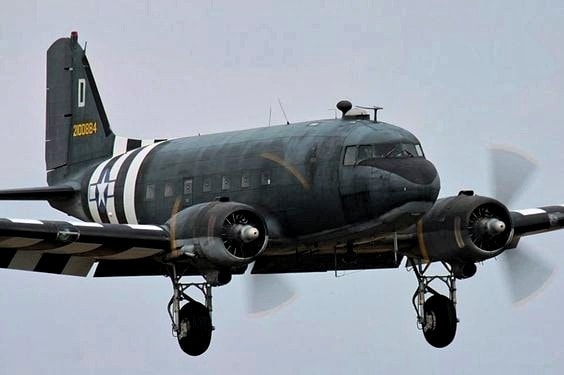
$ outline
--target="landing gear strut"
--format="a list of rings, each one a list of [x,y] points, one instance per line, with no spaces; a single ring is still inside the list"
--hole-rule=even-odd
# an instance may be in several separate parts
[[[172,333],[177,339],[182,350],[186,353],[192,356],[197,356],[203,354],[208,348],[210,344],[213,328],[211,315],[212,309],[212,286],[209,282],[199,283],[180,283],[181,276],[177,275],[174,265],[170,276],[173,286],[173,295],[168,305],[168,312],[172,322]],[[205,305],[194,300],[186,292],[190,287],[194,287],[203,293],[205,301]],[[187,302],[181,307],[183,300]]]
[[[451,343],[455,337],[458,320],[456,313],[456,278],[451,267],[446,263],[442,263],[448,272],[448,275],[438,276],[429,276],[425,275],[431,263],[423,265],[412,260],[410,260],[411,265],[418,281],[418,287],[413,296],[412,302],[417,314],[417,322],[418,328],[422,330],[425,338],[430,345],[439,348],[445,347]],[[449,293],[448,297],[440,294],[428,285],[435,280],[440,280],[448,287]],[[427,299],[426,294],[433,294]]]

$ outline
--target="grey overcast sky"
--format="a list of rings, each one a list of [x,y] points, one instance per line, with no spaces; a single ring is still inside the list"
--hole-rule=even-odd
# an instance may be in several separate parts
[[[442,197],[470,188],[482,194],[491,193],[487,149],[490,144],[505,144],[522,150],[536,158],[540,169],[513,205],[513,209],[563,203],[564,159],[564,1],[427,1],[423,2],[333,1],[88,1],[3,1],[0,7],[0,111],[1,115],[0,164],[2,188],[44,185],[45,52],[52,42],[78,29],[80,42],[88,41],[87,51],[114,132],[131,137],[174,137],[267,125],[269,105],[276,123],[284,122],[276,100],[281,98],[291,122],[330,117],[336,101],[347,98],[356,104],[383,106],[382,119],[413,131],[421,140],[428,158],[436,164],[442,179]],[[171,336],[166,306],[172,290],[166,278],[82,279],[4,270],[0,271],[0,374],[170,374],[231,373],[270,374],[461,373],[561,374],[564,370],[564,274],[560,266],[564,233],[558,232],[523,240],[531,251],[557,267],[553,278],[537,296],[521,306],[513,306],[507,297],[500,259],[484,263],[474,278],[459,283],[459,328],[454,344],[439,351],[428,346],[416,326],[410,299],[416,285],[414,276],[403,269],[359,272],[335,279],[331,273],[290,276],[299,293],[293,303],[266,317],[249,317],[245,311],[244,279],[236,278],[230,285],[214,290],[214,316],[216,328],[210,350],[198,359],[184,356]],[[42,203],[0,203],[0,216],[50,219],[67,218]]]

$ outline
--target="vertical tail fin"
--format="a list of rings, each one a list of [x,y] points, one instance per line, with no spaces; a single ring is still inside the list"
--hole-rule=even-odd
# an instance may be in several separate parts
[[[45,157],[48,174],[48,181],[50,185],[58,183],[61,177],[72,172],[72,165],[80,165],[93,160],[106,158],[112,155],[115,136],[111,130],[89,63],[84,50],[78,43],[77,33],[73,32],[70,38],[62,38],[53,43],[47,52],[47,105],[46,128],[46,148]]]
[[[50,186],[64,184],[69,176],[81,171],[85,168],[110,157],[153,143],[162,141],[165,139],[134,139],[116,136],[111,129],[85,51],[78,43],[78,33],[72,32],[70,38],[62,38],[55,41],[47,51],[47,104],[45,157],[47,173],[47,181]]]

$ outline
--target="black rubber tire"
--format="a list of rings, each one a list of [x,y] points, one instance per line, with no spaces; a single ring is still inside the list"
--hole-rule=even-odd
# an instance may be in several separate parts
[[[458,321],[455,307],[452,301],[445,296],[436,294],[430,297],[424,304],[424,316],[423,331],[425,338],[429,344],[440,349],[447,346],[454,340]]]
[[[179,316],[180,324],[181,328],[186,326],[186,334],[182,337],[178,337],[179,344],[182,350],[189,355],[196,356],[203,354],[209,348],[213,328],[210,314],[207,308],[202,304],[195,302],[189,302],[180,309]]]

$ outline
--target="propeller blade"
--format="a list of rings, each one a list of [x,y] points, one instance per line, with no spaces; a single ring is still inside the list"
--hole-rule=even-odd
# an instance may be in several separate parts
[[[547,264],[539,258],[529,249],[521,245],[518,249],[509,249],[501,255],[502,263],[511,298],[514,303],[523,302],[540,290],[550,278],[554,270],[552,266]],[[489,148],[494,197],[506,205],[510,204],[518,195],[537,169],[537,163],[523,152],[504,146],[493,146]]]
[[[513,303],[521,303],[538,292],[549,280],[554,271],[554,267],[541,260],[540,258],[532,256],[528,254],[531,250],[525,246],[521,246],[517,249],[509,249],[502,254],[504,269],[511,297]]]
[[[492,146],[490,149],[490,156],[492,179],[494,193],[494,197],[506,205],[509,205],[514,198],[518,195],[526,183],[536,170],[537,166],[535,161],[523,153],[503,146]]]
[[[288,279],[281,275],[270,274],[266,275],[247,275],[247,301],[248,313],[254,315],[262,315],[268,313],[288,304],[295,299],[296,295],[295,289]]]

